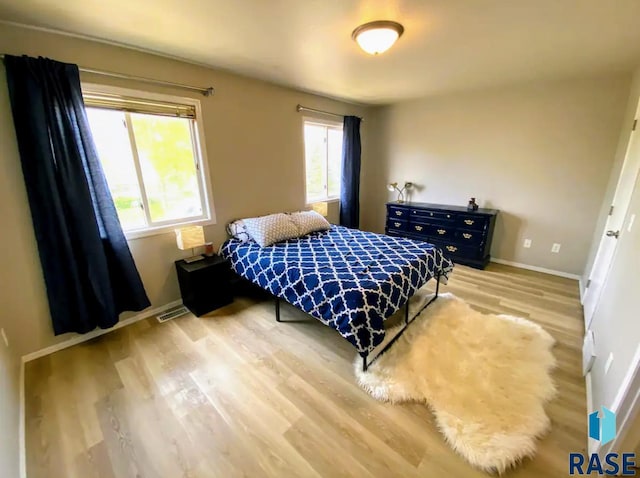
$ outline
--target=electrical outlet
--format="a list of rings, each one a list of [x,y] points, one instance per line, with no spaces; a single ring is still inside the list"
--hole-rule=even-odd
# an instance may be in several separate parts
[[[530,248],[532,244],[532,240],[530,239],[525,239],[523,245],[524,248]]]
[[[551,249],[551,252],[554,253],[558,253],[560,252],[561,244],[557,243],[554,243]]]
[[[608,372],[612,364],[613,360],[613,353],[610,353],[605,364],[604,369],[604,374],[606,375]]]
[[[9,347],[9,342],[4,329],[2,328],[0,328],[0,335],[1,335],[6,347]]]

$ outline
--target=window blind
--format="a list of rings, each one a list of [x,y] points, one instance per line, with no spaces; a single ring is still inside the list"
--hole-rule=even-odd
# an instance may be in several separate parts
[[[196,119],[196,109],[194,105],[189,105],[160,101],[137,98],[112,94],[96,92],[83,92],[84,103],[86,107],[90,107],[123,111],[146,114]]]

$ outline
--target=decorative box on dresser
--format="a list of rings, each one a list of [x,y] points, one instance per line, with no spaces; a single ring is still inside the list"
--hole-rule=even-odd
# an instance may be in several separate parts
[[[499,211],[491,209],[479,209],[471,212],[465,207],[423,203],[399,203],[393,202],[387,204],[386,234],[393,236],[399,236],[426,241],[435,245],[442,249],[445,255],[455,262],[484,270],[490,259],[490,252],[496,217]]]

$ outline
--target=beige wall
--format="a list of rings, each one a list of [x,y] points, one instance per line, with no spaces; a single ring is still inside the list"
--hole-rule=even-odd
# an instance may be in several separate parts
[[[201,86],[215,86],[216,96],[201,99],[207,151],[218,225],[206,227],[206,238],[217,246],[226,238],[224,225],[234,218],[304,208],[302,118],[295,108],[298,103],[338,113],[366,116],[366,109],[231,74],[118,47],[41,32],[0,25],[0,52],[14,54],[41,55],[87,67]],[[0,68],[0,212],[5,223],[0,238],[2,262],[2,280],[0,298],[4,313],[15,319],[7,326],[19,354],[32,352],[69,338],[65,336],[53,337],[46,297],[33,234],[8,101],[4,69]],[[180,298],[173,263],[187,254],[177,250],[173,233],[132,240],[130,246],[153,306],[159,306]],[[107,80],[103,77],[83,75],[83,80],[185,96],[183,91],[145,85],[129,81]],[[363,168],[367,167],[367,122],[363,126]],[[336,219],[336,206],[331,206],[332,219]]]
[[[548,82],[467,93],[403,103],[377,109],[370,113],[376,156],[369,159],[377,164],[375,170],[365,170],[363,225],[370,230],[383,231],[385,215],[384,203],[396,197],[385,190],[385,183],[411,181],[419,186],[412,200],[465,206],[470,196],[475,196],[481,206],[500,209],[492,251],[492,257],[580,275],[584,268],[598,214],[612,164],[629,89],[629,74],[601,78]],[[550,252],[554,242],[563,244],[558,255]],[[533,240],[530,250],[522,247],[525,237]]]

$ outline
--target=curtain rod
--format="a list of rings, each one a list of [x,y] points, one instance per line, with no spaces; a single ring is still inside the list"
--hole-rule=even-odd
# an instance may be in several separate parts
[[[321,110],[306,107],[299,104],[298,103],[297,108],[296,108],[298,112],[306,111],[311,112],[318,113],[331,116],[337,117],[344,118],[345,115],[338,114]],[[357,117],[362,121],[364,121],[364,118],[360,117]]]
[[[212,96],[215,91],[213,87],[202,88],[183,84],[160,80],[158,80],[142,77],[93,69],[78,67],[81,72],[99,75],[114,78],[124,79],[151,84],[159,85],[197,92],[205,96]],[[5,56],[4,54],[0,54],[0,59],[4,60]]]

